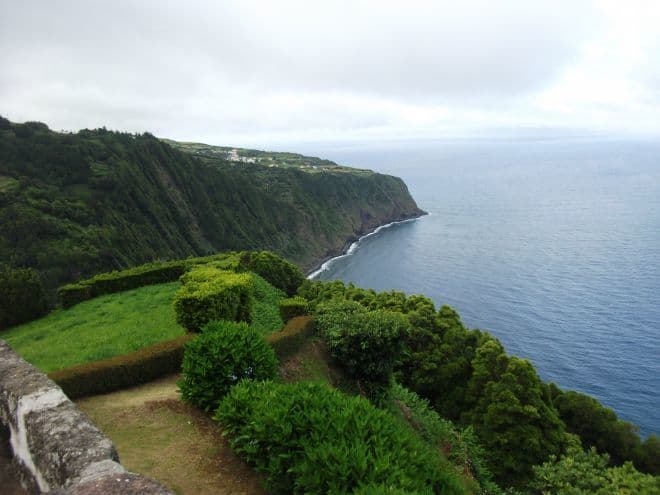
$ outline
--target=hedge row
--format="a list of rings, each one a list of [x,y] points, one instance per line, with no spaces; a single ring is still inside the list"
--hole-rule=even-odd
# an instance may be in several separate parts
[[[50,373],[49,377],[58,384],[71,399],[115,391],[148,382],[168,374],[180,372],[184,353],[184,346],[194,338],[195,334],[190,334],[144,348],[135,352],[103,360],[67,368]],[[281,361],[296,351],[313,332],[313,321],[311,317],[299,317],[292,319],[281,331],[268,335],[265,339],[273,348],[278,357]]]
[[[97,297],[101,295],[123,291],[144,286],[175,281],[188,270],[197,265],[210,263],[217,267],[227,269],[238,269],[238,256],[234,253],[221,253],[211,256],[164,262],[153,262],[124,270],[98,274],[92,278],[63,286],[58,291],[58,296],[62,307],[68,308],[83,301]]]
[[[70,399],[75,399],[81,397],[115,391],[141,384],[171,373],[178,373],[181,368],[185,344],[192,339],[193,335],[185,335],[175,339],[159,343],[128,354],[114,357],[109,359],[70,367],[50,373],[49,377],[59,385]]]
[[[202,327],[211,321],[218,320],[243,321],[251,322],[253,299],[253,289],[252,276],[247,273],[237,273],[226,271],[208,265],[197,267],[180,277],[183,284],[175,296],[174,305],[177,322],[190,331],[199,332]]]
[[[266,341],[273,347],[278,358],[282,361],[297,351],[302,345],[314,332],[314,324],[313,319],[309,316],[301,316],[290,319],[281,331],[272,333],[265,337]]]
[[[279,309],[282,320],[286,322],[295,317],[300,316],[308,315],[308,304],[307,299],[297,296],[290,298],[284,299],[279,302]]]
[[[293,296],[305,279],[303,274],[298,267],[278,256],[268,251],[245,251],[240,253],[239,269],[249,271],[256,273],[262,277],[272,285],[286,292],[288,296]]]

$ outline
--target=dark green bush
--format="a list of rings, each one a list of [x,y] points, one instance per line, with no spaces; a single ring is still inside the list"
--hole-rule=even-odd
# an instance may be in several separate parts
[[[0,271],[0,330],[15,325],[38,318],[48,312],[48,302],[40,275],[36,270],[29,268],[25,269],[5,269]]]
[[[296,296],[296,297],[284,299],[279,302],[279,308],[280,314],[283,320],[287,321],[297,316],[302,316],[308,314],[308,304],[306,300],[302,297]]]
[[[395,363],[401,352],[404,340],[409,330],[408,321],[403,315],[383,310],[368,311],[357,302],[350,301],[329,302],[318,306],[315,320],[317,327],[330,347],[333,357],[339,361],[353,377],[359,380],[366,389],[368,395],[372,395],[372,391],[377,395],[388,386]]]
[[[438,455],[426,446],[409,430],[403,427],[387,412],[379,410],[361,397],[350,397],[325,385],[306,382],[287,384],[244,382],[232,388],[229,393],[221,402],[215,416],[229,435],[232,448],[265,475],[269,490],[275,493],[326,493],[349,494],[361,487],[373,484],[411,492],[445,494],[461,494],[463,490],[452,468],[446,465]]]
[[[58,296],[61,304],[64,308],[68,308],[78,303],[101,295],[123,291],[144,286],[170,282],[175,281],[187,271],[199,265],[208,264],[224,270],[235,270],[238,266],[238,257],[234,253],[228,252],[202,257],[163,262],[151,262],[131,268],[119,271],[101,273],[91,278],[63,286],[58,289]]]
[[[277,373],[278,362],[272,347],[257,333],[246,324],[226,321],[209,322],[203,329],[203,333],[186,345],[182,367],[183,376],[179,384],[182,398],[206,411],[215,409],[218,403],[227,393],[231,387],[242,380],[263,380],[272,379]]]
[[[186,264],[185,260],[168,262],[156,262],[121,271],[117,271],[99,274],[92,278],[63,286],[57,291],[62,307],[68,308],[78,303],[101,295],[118,292],[144,286],[175,281],[185,272]]]
[[[114,391],[138,385],[155,379],[168,374],[180,371],[184,352],[184,344],[193,338],[190,334],[175,339],[159,343],[131,353],[100,361],[75,366],[50,373],[49,377],[59,385],[67,395],[71,399]]]
[[[294,295],[305,279],[303,274],[298,267],[278,256],[268,251],[246,251],[241,253],[239,265],[241,269],[255,272],[274,286],[284,291],[290,296]]]
[[[178,323],[190,331],[197,332],[210,321],[219,320],[244,321],[250,322],[252,317],[253,295],[252,277],[246,273],[239,274],[220,270],[211,266],[201,266],[193,269],[180,278],[184,284],[174,297],[174,306]]]

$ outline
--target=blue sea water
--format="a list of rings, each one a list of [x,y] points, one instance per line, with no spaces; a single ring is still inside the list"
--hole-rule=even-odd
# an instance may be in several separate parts
[[[560,387],[588,393],[615,410],[621,418],[639,425],[642,436],[660,432],[660,142],[563,139],[501,140],[465,140],[389,145],[317,148],[308,150],[346,165],[366,168],[403,177],[419,206],[431,214],[416,221],[393,226],[361,241],[352,255],[337,260],[318,278],[351,281],[359,286],[426,294],[439,305],[448,304],[458,310],[467,326],[488,330],[502,341],[509,353],[530,359],[544,380],[557,383]]]

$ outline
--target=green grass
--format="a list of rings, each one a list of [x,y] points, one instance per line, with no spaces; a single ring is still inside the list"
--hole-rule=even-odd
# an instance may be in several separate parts
[[[14,328],[0,334],[21,356],[45,373],[74,365],[99,360],[126,353],[166,340],[172,339],[184,334],[185,330],[176,323],[172,301],[175,293],[180,286],[179,281],[165,284],[154,285],[99,297],[79,304],[67,310],[57,310],[43,318]]]
[[[104,359],[134,351],[153,344],[183,335],[185,331],[176,321],[173,305],[174,295],[181,285],[179,281],[148,286],[98,297],[64,310],[56,310],[43,318],[14,328],[0,334],[3,339],[26,360],[46,373],[71,366]],[[279,313],[279,301],[286,295],[271,285],[258,275],[253,274],[255,297],[251,326],[264,336],[280,329],[284,325]]]
[[[284,292],[274,287],[257,274],[251,273],[253,278],[255,299],[252,316],[252,322],[250,326],[258,331],[261,335],[265,335],[281,329],[284,324],[279,312],[279,301],[286,297]]]

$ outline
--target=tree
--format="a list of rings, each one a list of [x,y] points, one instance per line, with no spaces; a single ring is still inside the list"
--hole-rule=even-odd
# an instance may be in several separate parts
[[[544,392],[542,384],[533,367],[527,360],[511,357],[499,381],[490,381],[485,387],[483,395],[472,414],[471,418],[478,436],[489,453],[490,467],[498,481],[505,485],[520,486],[532,478],[532,466],[545,461],[549,456],[560,453],[564,439],[564,426],[556,412],[544,399]]]
[[[584,452],[576,441],[560,459],[553,455],[550,460],[534,468],[534,478],[529,484],[526,492],[530,495],[609,495],[613,494],[626,495],[652,495],[660,493],[660,478],[638,472],[631,463],[627,462],[623,466],[607,468],[609,460],[607,454],[599,455],[594,447]]]
[[[592,397],[573,391],[566,391],[555,396],[554,403],[569,432],[579,435],[585,448],[593,446],[601,453],[608,453],[612,464],[620,464],[627,460],[635,461],[637,456],[640,452],[641,444],[636,427],[630,423],[619,420],[615,412],[611,409],[604,406]]]
[[[0,329],[2,329],[40,317],[48,311],[48,303],[39,273],[33,269],[7,269],[0,271]]]

